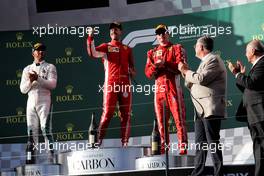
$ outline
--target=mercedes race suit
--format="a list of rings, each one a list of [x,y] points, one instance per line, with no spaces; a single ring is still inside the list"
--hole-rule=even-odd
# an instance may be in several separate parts
[[[53,142],[51,131],[51,121],[50,117],[51,101],[51,90],[56,88],[57,80],[57,74],[55,66],[44,61],[39,64],[34,63],[25,67],[23,71],[20,85],[20,89],[23,94],[28,94],[27,106],[26,117],[27,115],[28,136],[32,130],[32,132],[34,143],[38,143],[39,129],[39,122],[45,141],[46,145]],[[31,83],[28,74],[33,72],[34,70],[38,75],[38,79]]]

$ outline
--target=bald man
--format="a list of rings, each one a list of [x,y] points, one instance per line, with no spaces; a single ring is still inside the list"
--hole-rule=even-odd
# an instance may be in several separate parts
[[[255,176],[263,175],[264,169],[264,45],[258,40],[253,40],[247,45],[246,50],[246,55],[248,62],[252,64],[252,66],[247,76],[245,73],[247,71],[240,61],[237,61],[236,65],[229,63],[228,66],[231,72],[235,75],[236,79],[236,83],[238,87],[243,93],[243,106],[247,113],[247,117],[248,125],[253,143],[253,150],[255,162]]]

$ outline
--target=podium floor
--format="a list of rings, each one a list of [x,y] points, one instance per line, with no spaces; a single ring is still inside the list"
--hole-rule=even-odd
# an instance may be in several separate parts
[[[98,176],[165,176],[165,169],[159,169],[155,170],[135,171],[124,171],[107,173],[89,174],[87,176],[93,175]],[[224,176],[250,176],[254,175],[254,165],[224,165]],[[191,173],[193,169],[193,167],[180,167],[176,168],[170,168],[168,174],[168,176],[190,176]],[[211,166],[206,166],[204,175],[209,176],[213,176],[213,167]]]

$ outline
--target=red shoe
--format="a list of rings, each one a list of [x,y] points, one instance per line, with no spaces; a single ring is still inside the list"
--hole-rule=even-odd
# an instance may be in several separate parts
[[[179,155],[186,155],[187,153],[187,144],[186,143],[182,143],[180,144],[179,145]]]

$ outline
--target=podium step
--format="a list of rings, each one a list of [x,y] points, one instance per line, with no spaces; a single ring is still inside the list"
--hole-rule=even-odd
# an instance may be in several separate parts
[[[136,170],[149,170],[166,168],[166,159],[165,155],[157,155],[155,156],[150,156],[139,158],[136,159]],[[194,157],[193,155],[173,156],[170,155],[169,158],[169,167],[190,167],[194,166]]]
[[[3,176],[16,176],[16,172],[14,171],[1,171],[0,175]]]
[[[92,149],[81,151],[75,151],[62,153],[58,154],[58,161],[61,165],[61,172],[65,175],[82,175],[100,173],[105,173],[115,171],[135,170],[135,162],[136,158],[142,157],[144,152],[142,147],[128,147],[126,148],[106,148]]]
[[[27,165],[21,166],[16,168],[16,170],[17,176],[31,176],[40,175],[38,176],[47,175],[59,175],[60,173],[60,165],[58,164],[29,164]]]

